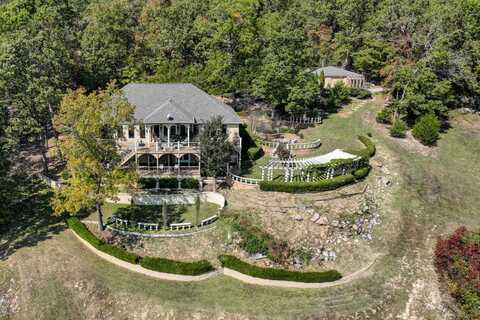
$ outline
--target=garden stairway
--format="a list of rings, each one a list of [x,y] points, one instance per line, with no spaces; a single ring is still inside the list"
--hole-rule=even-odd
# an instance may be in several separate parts
[[[127,149],[120,154],[122,159],[120,165],[125,165],[136,153],[136,151],[134,150]]]

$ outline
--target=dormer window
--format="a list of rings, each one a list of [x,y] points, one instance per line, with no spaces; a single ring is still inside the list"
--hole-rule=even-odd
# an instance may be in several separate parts
[[[173,121],[174,119],[173,115],[172,114],[168,114],[167,116],[167,120],[169,121]]]

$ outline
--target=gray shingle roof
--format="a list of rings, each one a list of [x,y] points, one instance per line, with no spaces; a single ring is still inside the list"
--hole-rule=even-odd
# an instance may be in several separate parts
[[[130,103],[135,106],[135,119],[147,123],[203,123],[215,116],[222,116],[225,124],[241,124],[240,119],[231,107],[217,100],[192,84],[170,83],[157,84],[151,83],[130,83],[122,88],[122,92]],[[169,116],[174,120],[169,120]]]
[[[337,78],[348,77],[354,79],[363,79],[364,77],[363,75],[343,69],[338,67],[332,66],[329,66],[325,67],[321,67],[311,72],[315,74],[316,75],[320,75],[323,70],[325,77],[330,77]]]

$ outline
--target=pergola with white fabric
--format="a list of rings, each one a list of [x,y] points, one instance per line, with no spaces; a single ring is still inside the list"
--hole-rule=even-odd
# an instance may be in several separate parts
[[[292,158],[287,160],[271,159],[266,165],[261,167],[262,171],[262,180],[271,181],[273,180],[273,174],[274,170],[284,170],[284,182],[292,182],[295,176],[299,176],[301,181],[311,181],[310,173],[306,170],[309,166],[327,164],[335,160],[353,160],[352,165],[352,169],[357,169],[362,158],[356,155],[351,154],[337,148],[336,150],[324,155],[307,158]],[[337,173],[334,165],[326,170],[325,179],[332,178]],[[344,166],[340,169],[342,170],[341,174],[345,174],[347,170]]]

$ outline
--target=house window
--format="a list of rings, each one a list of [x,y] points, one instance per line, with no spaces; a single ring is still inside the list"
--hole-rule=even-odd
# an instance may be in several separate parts
[[[144,139],[146,135],[145,134],[145,125],[140,125],[140,138],[143,139]]]
[[[128,129],[128,137],[129,139],[133,139],[134,137],[134,126],[129,126]]]

